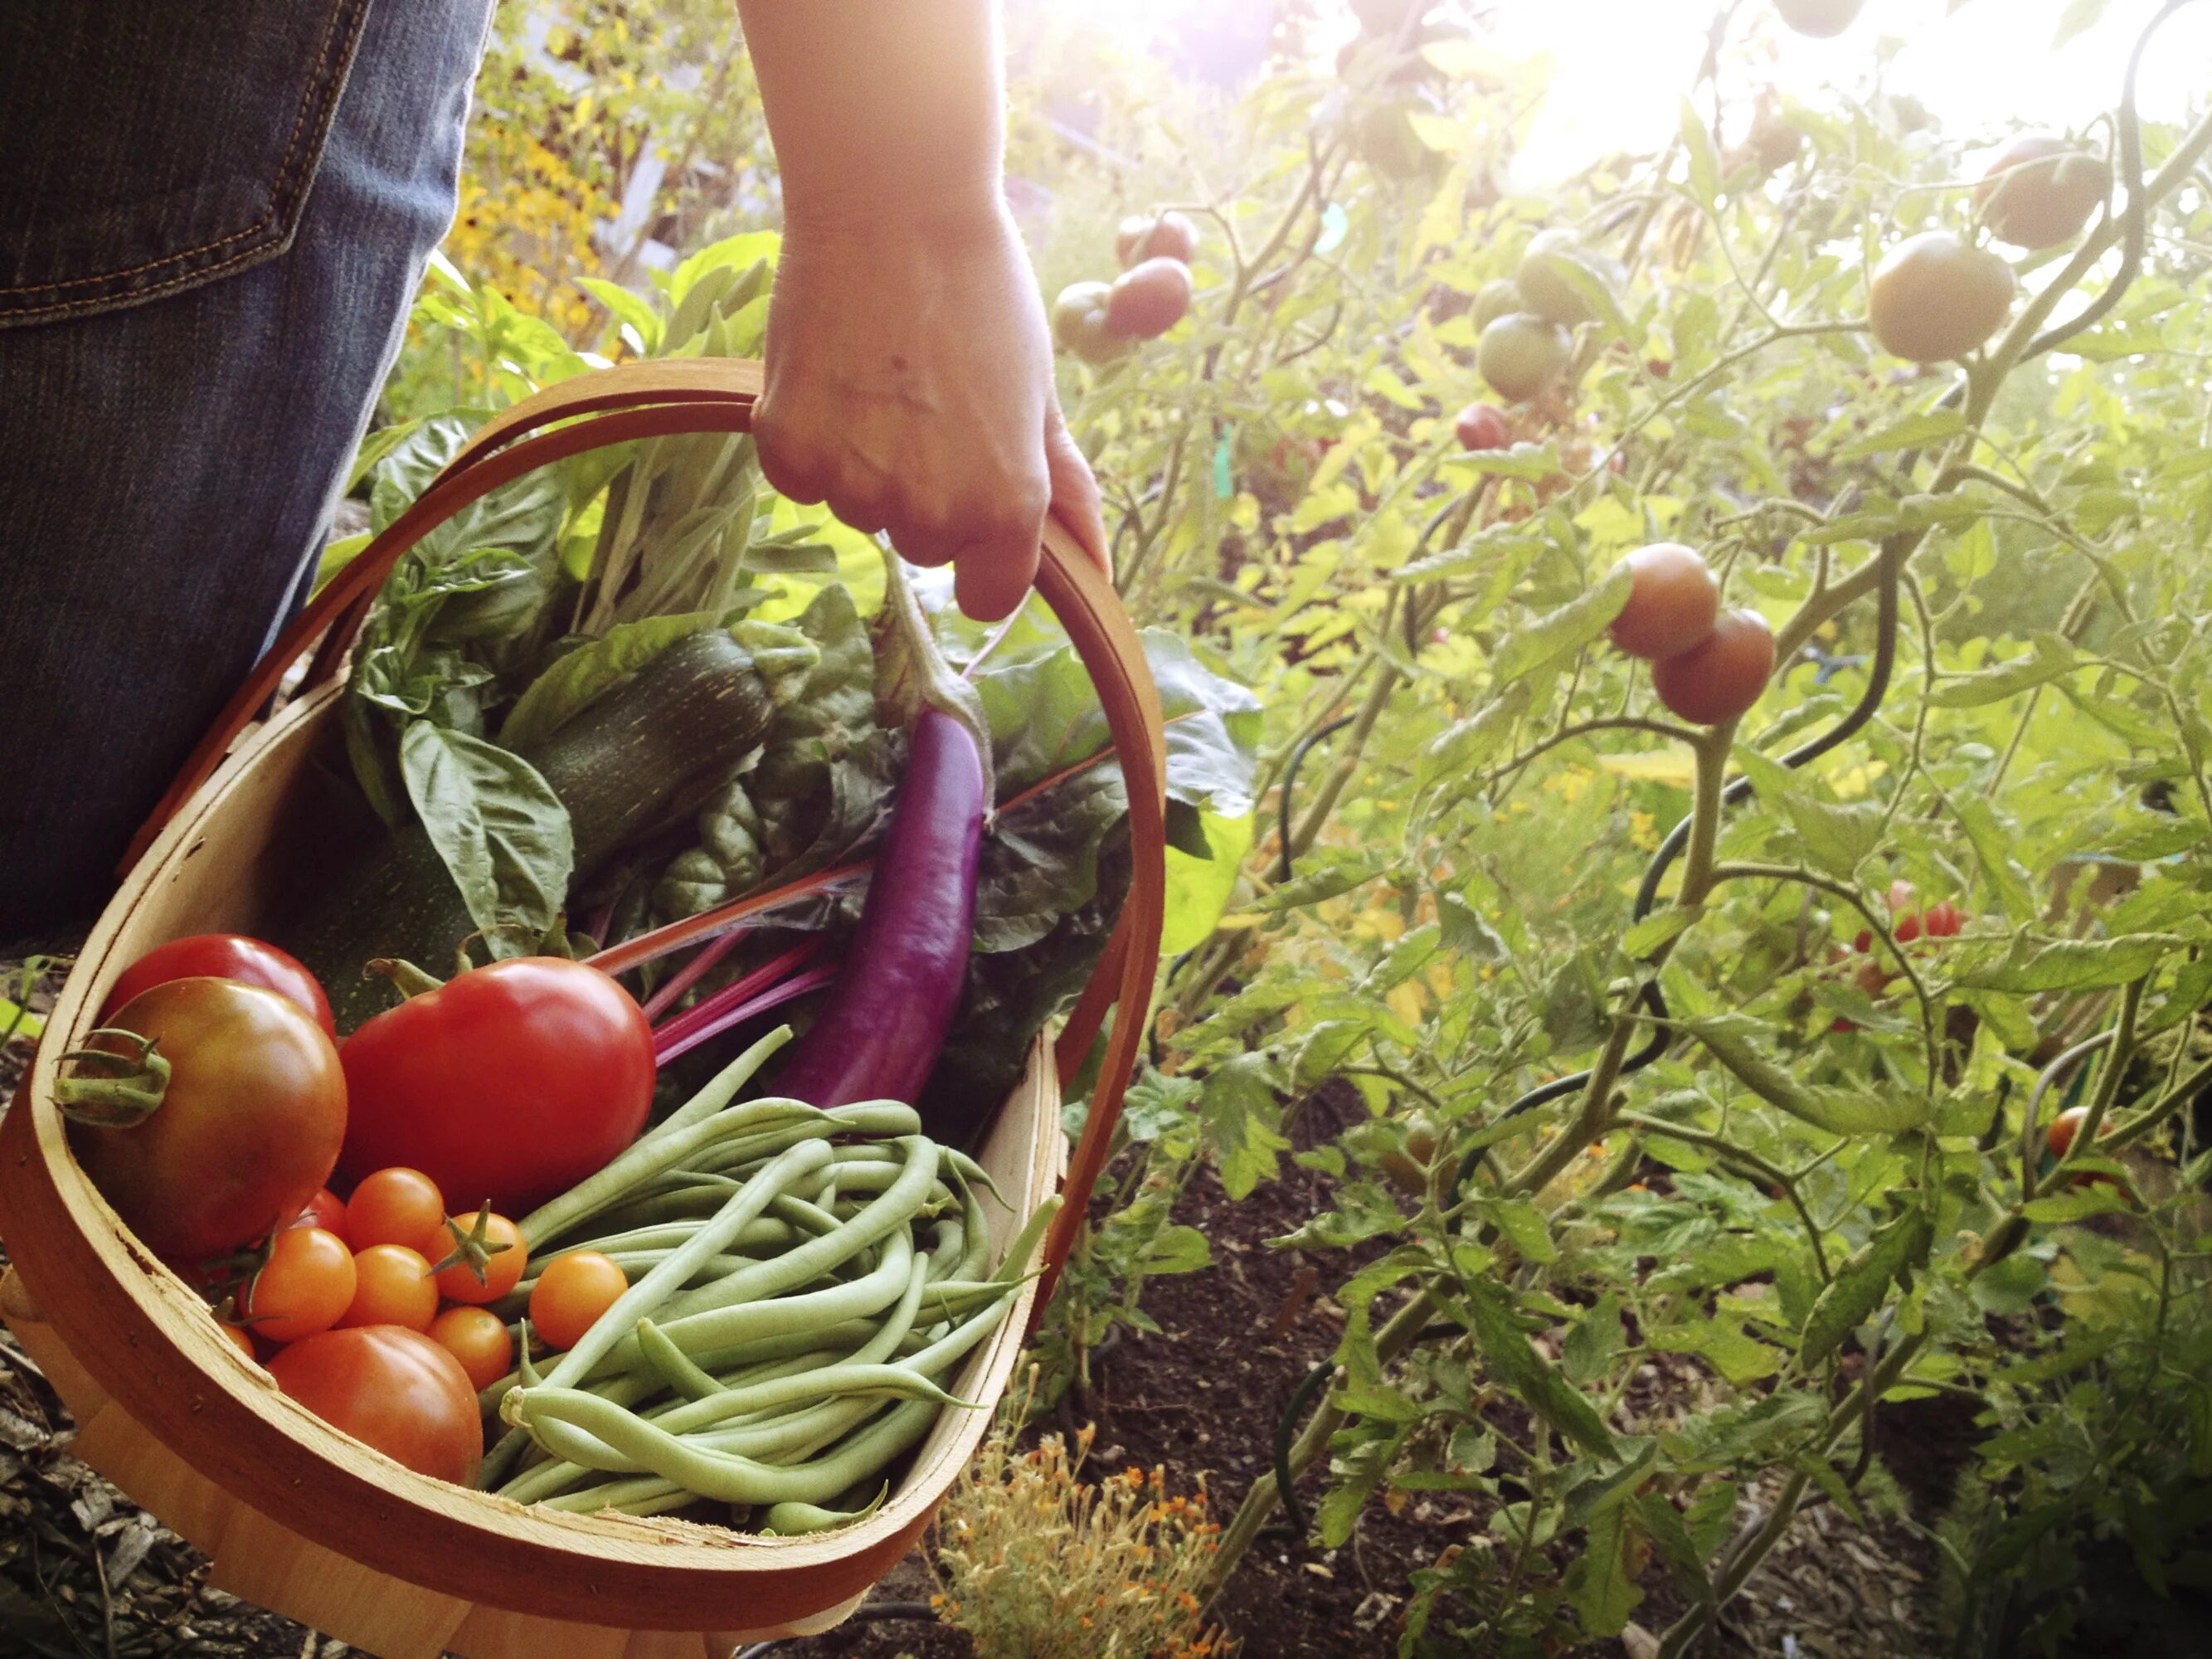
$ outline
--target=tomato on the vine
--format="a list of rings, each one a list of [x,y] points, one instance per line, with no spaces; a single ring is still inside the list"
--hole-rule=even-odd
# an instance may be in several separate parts
[[[508,1374],[513,1364],[513,1340],[506,1324],[487,1308],[465,1305],[449,1308],[437,1316],[426,1333],[459,1361],[471,1386],[480,1392]]]
[[[272,1243],[269,1258],[251,1280],[244,1302],[245,1316],[256,1334],[275,1343],[289,1343],[330,1328],[345,1315],[356,1293],[357,1276],[354,1258],[341,1238],[320,1229],[296,1228],[280,1232]]]
[[[1654,663],[1651,683],[1665,706],[1680,718],[1703,726],[1739,718],[1757,702],[1773,669],[1776,648],[1773,635],[1763,617],[1753,610],[1738,610],[1722,616],[1705,641],[1688,650]]]
[[[358,1250],[381,1244],[416,1245],[443,1224],[447,1210],[438,1184],[419,1170],[397,1165],[377,1169],[360,1180],[346,1206],[345,1237]]]
[[[615,980],[587,964],[556,957],[517,957],[471,969],[368,1020],[349,1036],[343,1052],[352,1108],[343,1155],[347,1169],[361,1172],[402,1164],[422,1170],[459,1206],[489,1202],[502,1213],[525,1213],[599,1170],[637,1138],[651,1103],[655,1075],[652,1030],[635,1000]],[[442,1203],[389,1242],[417,1244],[447,1213]]]
[[[2009,143],[1994,159],[1974,193],[1986,226],[1998,240],[2031,251],[2059,246],[2075,238],[2109,198],[2112,183],[2112,168],[2103,157],[2065,139],[2046,135],[2025,135]]]
[[[1954,902],[1944,901],[1929,908],[1923,917],[1923,923],[1928,938],[1937,939],[1956,937],[1962,930],[1966,916]]]
[[[185,978],[210,977],[228,979],[270,990],[303,1009],[335,1042],[336,1031],[331,1009],[319,980],[294,957],[264,942],[238,934],[212,933],[184,937],[159,945],[138,958],[117,979],[104,1005],[100,1024],[108,1024],[108,1016],[155,985]]]
[[[329,1424],[418,1473],[465,1486],[472,1484],[483,1460],[483,1431],[476,1391],[456,1356],[422,1333],[389,1325],[370,1325],[324,1332],[288,1346],[267,1367],[284,1393]]]
[[[2046,1131],[2046,1146],[2053,1159],[2063,1159],[2067,1156],[2088,1115],[2087,1106],[2075,1106],[2061,1112],[2052,1120]]]
[[[384,1243],[371,1246],[356,1254],[356,1291],[337,1324],[342,1328],[391,1324],[417,1331],[426,1331],[438,1313],[439,1288],[430,1272],[430,1263],[416,1250],[403,1245]]]
[[[1165,257],[1147,258],[1129,268],[1112,285],[1106,304],[1106,324],[1111,333],[1126,339],[1150,339],[1163,334],[1180,321],[1190,309],[1194,294],[1190,270],[1181,259]]]
[[[1053,335],[1060,345],[1093,366],[1101,366],[1127,354],[1132,343],[1112,331],[1108,321],[1107,305],[1111,291],[1110,284],[1097,280],[1071,283],[1058,295],[1050,310]]]
[[[1656,543],[1634,550],[1620,562],[1630,573],[1632,585],[1626,602],[1611,625],[1610,636],[1616,648],[1634,657],[1657,661],[1691,649],[1711,635],[1719,617],[1720,584],[1696,550],[1677,543]]]
[[[269,990],[225,978],[192,977],[155,984],[115,1012],[86,1045],[112,1062],[76,1060],[56,1094],[71,1123],[70,1146],[95,1187],[149,1250],[182,1269],[227,1255],[290,1223],[330,1176],[347,1122],[348,1093],[337,1051],[319,1025],[292,1001]]]
[[[610,1257],[598,1251],[579,1250],[555,1257],[544,1266],[529,1297],[528,1312],[531,1327],[552,1347],[563,1350],[572,1347],[629,1286],[622,1268]]]
[[[1151,258],[1164,257],[1188,264],[1194,257],[1198,244],[1198,228],[1188,216],[1172,210],[1157,215],[1133,215],[1123,218],[1117,230],[1115,247],[1120,264],[1125,270]]]
[[[1496,278],[1485,283],[1475,293],[1470,305],[1470,321],[1478,336],[1500,317],[1522,311],[1522,302],[1519,287],[1513,278]]]
[[[1503,413],[1492,404],[1475,402],[1462,409],[1455,421],[1455,434],[1462,449],[1468,452],[1492,451],[1510,447],[1512,438]]]
[[[1893,928],[1893,936],[1899,944],[1911,943],[1920,937],[1923,926],[1922,917],[1916,912],[1905,912],[1897,917]]]
[[[1813,38],[1826,39],[1840,35],[1850,27],[1863,7],[1865,0],[1775,0],[1776,10],[1789,27],[1798,33]]]
[[[455,1214],[424,1237],[417,1247],[434,1266],[436,1287],[447,1300],[465,1304],[485,1304],[495,1301],[512,1291],[523,1276],[529,1259],[527,1246],[514,1221],[485,1209],[474,1215]]]
[[[1875,336],[1886,351],[1916,362],[1935,362],[1961,357],[1983,344],[2004,324],[2018,289],[2011,267],[1996,252],[1966,245],[1949,231],[1935,230],[1911,236],[1890,252],[1875,271],[1869,288],[1869,317]]]
[[[1520,402],[1533,398],[1553,385],[1566,367],[1572,346],[1566,330],[1534,314],[1516,312],[1497,318],[1483,329],[1478,342],[1477,367],[1485,381],[1507,400]]]

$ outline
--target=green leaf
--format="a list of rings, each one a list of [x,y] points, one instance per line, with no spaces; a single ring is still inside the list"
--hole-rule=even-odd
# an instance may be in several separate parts
[[[1926,1211],[1916,1208],[1890,1221],[1844,1263],[1815,1301],[1801,1337],[1801,1362],[1808,1369],[1825,1362],[1852,1333],[1880,1307],[1892,1282],[1900,1280],[1926,1261],[1933,1238],[1933,1225]]]
[[[1593,1455],[1611,1456],[1614,1449],[1613,1437],[1589,1400],[1536,1352],[1520,1328],[1505,1291],[1494,1283],[1482,1279],[1471,1285],[1467,1299],[1474,1336],[1493,1377],[1516,1392],[1526,1405],[1562,1436]]]
[[[1760,1028],[1742,1016],[1723,1015],[1682,1018],[1676,1023],[1698,1039],[1721,1064],[1756,1095],[1808,1123],[1837,1135],[1903,1132],[1924,1126],[1929,1121],[1930,1107],[1926,1098],[1868,1087],[1856,1089],[1805,1084],[1762,1050],[1751,1034]]]
[[[2050,48],[2055,52],[2100,21],[2106,8],[2107,0],[2071,0],[2061,16]]]
[[[1936,707],[1972,708],[1995,702],[2063,677],[2076,666],[2072,648],[2060,635],[2042,632],[2033,637],[2031,652],[1967,675],[1948,676],[1937,684],[1928,700]]]
[[[1457,722],[1425,746],[1419,766],[1418,778],[1424,787],[1441,779],[1460,779],[1487,765],[1509,743],[1514,726],[1528,708],[1530,690],[1524,681],[1508,687],[1479,713]]]
[[[1525,1261],[1542,1266],[1558,1260],[1558,1249],[1551,1236],[1548,1223],[1542,1212],[1526,1199],[1480,1198],[1470,1202],[1469,1210],[1496,1228],[1504,1239]]]
[[[579,286],[603,304],[619,322],[628,325],[637,335],[637,349],[644,356],[656,355],[662,343],[662,325],[659,316],[647,300],[615,283],[595,277],[577,278]]]
[[[1627,1563],[1627,1547],[1632,1521],[1627,1507],[1616,1504],[1601,1513],[1587,1528],[1583,1552],[1570,1568],[1564,1581],[1567,1599],[1577,1613],[1585,1634],[1601,1638],[1618,1636],[1643,1597]]]
[[[2024,922],[2038,913],[2027,872],[2010,856],[2014,840],[1999,822],[1994,809],[1982,796],[1975,795],[1953,800],[1956,816],[1975,852],[1978,863],[1994,889],[2002,914],[2016,923]]]
[[[1220,920],[1234,890],[1243,861],[1253,845],[1255,818],[1249,812],[1233,818],[1205,812],[1199,818],[1209,853],[1201,859],[1171,846],[1167,851],[1167,899],[1161,947],[1164,956],[1173,957],[1205,942]]]
[[[1720,168],[1709,130],[1692,100],[1686,94],[1680,99],[1678,126],[1688,162],[1688,182],[1694,195],[1709,210],[1716,204],[1720,182]]]
[[[702,611],[617,624],[604,636],[568,652],[530,684],[510,711],[499,732],[502,745],[524,751],[537,746],[606,690],[645,665],[678,641],[716,624],[716,614]]]
[[[1916,415],[1843,446],[1834,453],[1836,460],[1853,460],[1898,450],[1926,447],[1957,436],[1966,429],[1964,414],[1955,410],[1945,410]]]
[[[1794,792],[1780,803],[1796,830],[1802,845],[1814,864],[1832,875],[1848,879],[1883,841],[1887,821],[1883,807],[1873,802],[1830,804],[1803,792]]]
[[[1388,863],[1347,854],[1309,855],[1302,861],[1307,867],[1290,881],[1279,885],[1260,900],[1256,908],[1267,912],[1281,912],[1316,904],[1352,890],[1381,876],[1389,866]]]
[[[1214,1158],[1224,1191],[1231,1200],[1243,1200],[1264,1179],[1272,1179],[1277,1171],[1279,1154],[1291,1144],[1276,1130],[1281,1110],[1262,1055],[1244,1054],[1231,1060],[1206,1078],[1199,1105],[1203,1142]]]
[[[2166,955],[2185,946],[2186,941],[2172,934],[2136,934],[2106,939],[2062,939],[2042,943],[2023,932],[2014,936],[2005,958],[1962,974],[1958,982],[1965,987],[2021,994],[2060,990],[2079,990],[2122,986],[2148,974]]]
[[[1621,939],[1620,948],[1624,955],[1636,961],[1647,961],[1654,952],[1691,927],[1704,914],[1702,906],[1671,906],[1632,926]]]
[[[523,758],[481,738],[420,720],[406,727],[400,743],[400,765],[407,792],[432,842],[456,883],[472,921],[479,929],[513,929],[489,935],[495,955],[526,954],[562,912],[574,860],[568,811],[542,776]]]
[[[1603,633],[1625,605],[1632,584],[1632,574],[1625,564],[1615,564],[1598,583],[1571,601],[1511,634],[1499,642],[1492,661],[1493,680],[1502,688],[1580,650]]]
[[[1586,1387],[1607,1376],[1626,1346],[1626,1338],[1619,1293],[1608,1291],[1571,1327],[1562,1344],[1561,1365],[1565,1376],[1576,1384]]]
[[[1632,1510],[1652,1542],[1655,1553],[1674,1577],[1678,1585],[1694,1601],[1706,1601],[1711,1595],[1711,1582],[1704,1565],[1705,1555],[1690,1534],[1682,1513],[1665,1493],[1653,1492],[1632,1498]]]

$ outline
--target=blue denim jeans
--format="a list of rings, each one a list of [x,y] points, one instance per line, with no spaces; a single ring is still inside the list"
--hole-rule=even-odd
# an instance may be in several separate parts
[[[215,714],[299,599],[355,448],[400,343],[415,286],[453,215],[470,88],[489,19],[489,0],[259,0],[126,5],[116,0],[7,0],[0,5],[0,946],[51,935],[88,920],[106,896],[123,846]]]

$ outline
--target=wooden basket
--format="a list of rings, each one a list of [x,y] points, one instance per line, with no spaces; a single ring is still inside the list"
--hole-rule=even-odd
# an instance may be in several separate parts
[[[318,732],[343,694],[338,667],[387,571],[425,532],[488,491],[532,468],[597,447],[651,435],[746,430],[761,381],[757,364],[717,360],[627,365],[574,379],[519,404],[486,428],[415,506],[328,585],[243,686],[142,832],[120,888],[88,939],[0,1133],[0,1225],[14,1268],[0,1291],[0,1314],[78,1418],[76,1453],[215,1560],[212,1583],[388,1659],[720,1659],[741,1641],[835,1625],[911,1546],[989,1427],[989,1411],[946,1412],[892,1497],[867,1520],[830,1534],[769,1540],[666,1518],[564,1515],[416,1474],[310,1415],[224,1340],[199,1297],[136,1242],[72,1160],[54,1097],[58,1055],[80,1042],[121,969],[156,943],[193,932],[253,932],[265,912],[280,835]],[[1068,1249],[1104,1156],[1139,1041],[1157,963],[1164,890],[1164,741],[1158,701],[1137,640],[1110,586],[1060,526],[1049,525],[1039,583],[1097,684],[1127,781],[1134,867],[1129,899],[1106,953],[1052,1050],[1039,1043],[980,1156],[1020,1212],[990,1206],[1000,1246],[1061,1175],[1060,1089],[1119,1002],[1088,1121],[1066,1170],[1065,1205],[1043,1244],[1045,1274],[952,1385],[964,1399],[995,1403]],[[289,666],[313,652],[303,686],[276,718],[252,724]]]

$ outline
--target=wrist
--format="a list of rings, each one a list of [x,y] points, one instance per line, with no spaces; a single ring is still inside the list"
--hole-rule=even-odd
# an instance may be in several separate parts
[[[951,246],[994,244],[1006,234],[1010,220],[997,167],[991,167],[986,176],[966,179],[921,181],[895,179],[821,188],[802,188],[787,181],[784,203],[784,225],[787,236],[804,241],[839,240],[909,234]]]

